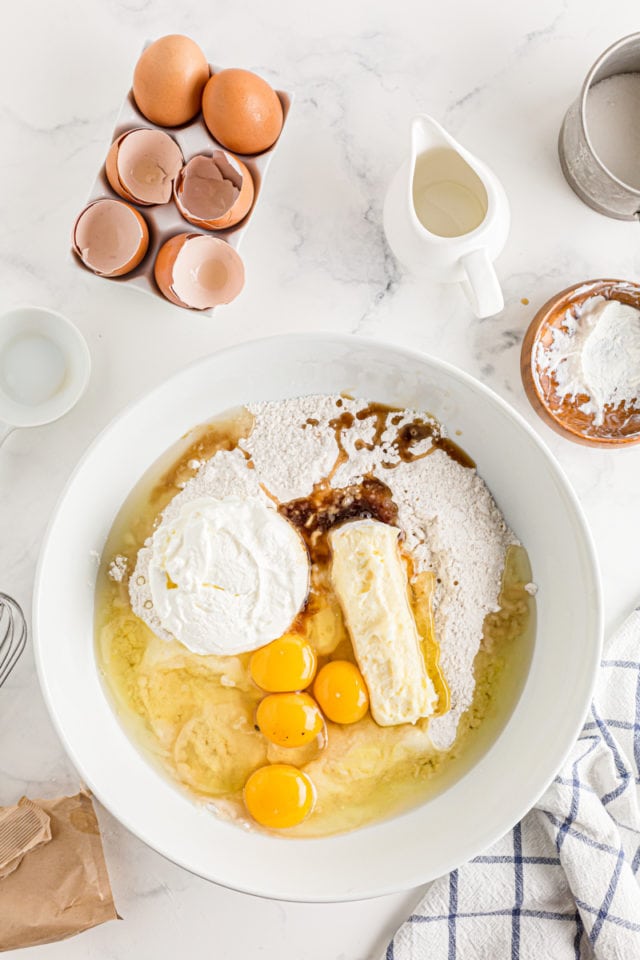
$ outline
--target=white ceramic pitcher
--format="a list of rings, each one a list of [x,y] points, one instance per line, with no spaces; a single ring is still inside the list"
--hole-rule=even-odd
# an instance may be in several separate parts
[[[438,282],[461,282],[477,317],[491,316],[503,310],[504,301],[493,263],[504,247],[509,231],[510,215],[507,197],[499,181],[487,166],[478,160],[453,139],[437,122],[427,115],[418,115],[413,121],[411,129],[411,156],[400,168],[391,183],[384,203],[384,229],[390,246],[397,258],[414,273],[427,276]]]

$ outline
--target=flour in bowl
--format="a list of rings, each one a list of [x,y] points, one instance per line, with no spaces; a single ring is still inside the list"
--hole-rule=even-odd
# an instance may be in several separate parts
[[[186,504],[205,497],[219,499],[242,496],[263,499],[291,515],[306,498],[338,491],[342,511],[349,510],[351,492],[365,485],[388,493],[395,508],[404,550],[410,557],[415,575],[430,570],[436,577],[434,600],[435,631],[440,650],[440,664],[450,691],[450,710],[429,720],[429,737],[435,749],[446,750],[454,741],[461,716],[471,703],[475,688],[474,661],[482,641],[485,618],[497,610],[507,549],[518,541],[505,522],[491,494],[471,462],[448,438],[436,420],[415,410],[391,410],[364,400],[320,395],[247,405],[254,419],[253,427],[235,449],[218,451],[209,461],[194,465],[195,473],[163,511],[162,524],[174,522]],[[162,639],[173,639],[162,626],[148,586],[152,544],[150,537],[138,554],[136,567],[128,583],[133,611]]]

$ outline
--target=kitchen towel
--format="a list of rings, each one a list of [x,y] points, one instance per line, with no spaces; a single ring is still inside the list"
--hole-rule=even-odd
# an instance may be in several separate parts
[[[432,883],[414,914],[404,923],[386,949],[384,960],[583,960],[640,960],[640,812],[639,801],[640,765],[640,611],[638,607],[605,647],[594,700],[579,738],[557,777],[535,806],[513,830],[482,855]]]

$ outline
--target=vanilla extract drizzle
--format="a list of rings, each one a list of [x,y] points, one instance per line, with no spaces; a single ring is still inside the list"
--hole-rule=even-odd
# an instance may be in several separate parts
[[[374,519],[392,525],[397,525],[398,510],[388,486],[381,480],[372,475],[365,475],[361,481],[343,488],[332,487],[332,481],[339,468],[350,459],[345,442],[345,433],[351,429],[357,421],[373,420],[373,433],[370,440],[356,439],[354,445],[356,450],[381,448],[387,459],[381,461],[382,468],[393,469],[401,462],[410,463],[424,458],[439,449],[461,466],[471,469],[475,468],[475,463],[456,443],[442,435],[440,425],[435,419],[416,417],[409,422],[401,424],[406,415],[403,409],[372,401],[356,413],[344,409],[327,423],[334,432],[338,453],[335,462],[327,477],[315,486],[309,496],[280,504],[279,510],[300,532],[307,546],[312,562],[329,562],[330,550],[327,534],[331,528],[347,520]],[[319,421],[309,417],[302,425],[303,429],[317,426]],[[390,440],[383,439],[389,427],[397,428],[395,436]],[[416,452],[415,448],[426,440],[431,441],[427,449]],[[339,399],[335,405],[342,407],[343,401]]]
[[[319,483],[308,497],[300,498],[280,505],[279,512],[298,529],[307,546],[312,563],[329,562],[331,552],[327,534],[331,528],[348,520],[374,519],[390,525],[397,525],[398,508],[387,485],[375,477],[367,476],[359,483],[343,488],[333,488],[325,482]]]
[[[358,438],[355,442],[355,450],[365,449],[371,451],[381,446],[391,457],[381,462],[384,469],[393,469],[399,462],[410,463],[428,456],[436,450],[441,450],[455,462],[468,469],[475,469],[476,464],[458,444],[443,435],[439,424],[436,420],[419,417],[401,426],[404,411],[400,408],[378,403],[371,403],[354,414],[346,410],[328,422],[334,431],[338,450],[338,457],[331,473],[332,477],[339,467],[348,460],[348,453],[344,445],[343,434],[353,426],[355,421],[374,420],[373,438],[369,441]],[[389,426],[398,428],[395,437],[389,441],[382,441]],[[431,445],[426,449],[416,454],[414,447],[428,439]]]

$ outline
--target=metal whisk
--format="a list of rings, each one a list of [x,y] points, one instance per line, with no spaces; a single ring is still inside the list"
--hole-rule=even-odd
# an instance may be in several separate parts
[[[20,657],[26,645],[27,633],[26,623],[22,609],[14,599],[0,591],[0,687],[4,684]]]

